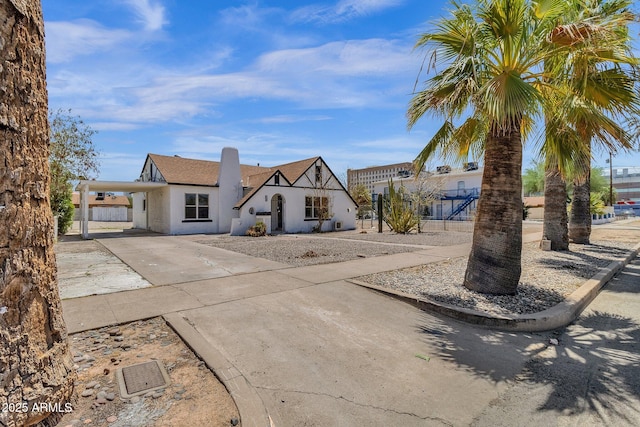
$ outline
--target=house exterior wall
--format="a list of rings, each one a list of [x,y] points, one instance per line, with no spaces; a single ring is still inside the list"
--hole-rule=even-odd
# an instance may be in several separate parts
[[[456,171],[444,174],[434,174],[429,177],[428,180],[439,181],[438,185],[444,191],[448,193],[457,192],[459,181],[464,181],[466,189],[481,188],[483,168],[471,171]],[[414,175],[406,178],[393,178],[394,186],[398,187],[401,184],[410,191],[415,191],[416,185],[416,181]],[[374,194],[380,194],[378,193],[386,194],[385,188],[388,188],[388,180],[380,181],[374,183]]]
[[[132,193],[133,207],[133,223],[132,225],[134,229],[140,229],[147,230],[147,222],[145,204],[145,193],[140,192]]]
[[[148,212],[148,229],[152,231],[167,234],[171,234],[170,214],[170,194],[169,187],[164,187],[164,188],[148,192],[147,206]]]
[[[218,224],[219,218],[217,208],[219,201],[217,187],[190,186],[182,185],[169,185],[168,196],[169,200],[167,204],[166,215],[166,219],[169,225],[169,230],[161,232],[169,234],[189,234],[212,233],[219,233]],[[209,197],[209,217],[205,219],[201,219],[191,220],[185,219],[185,193],[202,194],[207,194]]]
[[[233,218],[238,218],[238,211],[233,208],[242,197],[243,193],[238,150],[230,147],[224,147],[221,154],[220,168],[218,179],[218,186],[217,190],[220,196],[219,200],[216,204],[216,216],[217,224],[215,233],[226,233],[230,232]]]
[[[238,235],[245,234],[248,228],[256,223],[258,215],[264,217],[261,213],[272,212],[272,200],[275,195],[280,194],[283,199],[283,232],[290,233],[309,233],[318,225],[318,219],[311,219],[305,218],[305,207],[306,197],[327,197],[329,201],[329,208],[331,217],[323,222],[322,231],[330,231],[334,229],[336,221],[342,223],[342,229],[355,229],[356,223],[356,205],[330,170],[323,162],[319,161],[313,165],[290,187],[281,176],[278,186],[272,176],[240,209],[239,219],[234,222],[231,233]],[[268,232],[273,232],[271,221],[267,220],[267,226]],[[270,219],[275,216],[271,213]]]
[[[430,175],[427,179],[431,188],[439,188],[442,198],[430,204],[429,209],[429,216],[438,219],[446,218],[450,214],[460,205],[464,203],[464,199],[467,195],[474,194],[479,195],[481,186],[483,169],[479,169],[467,171],[459,170],[441,174],[437,173]],[[397,188],[402,185],[411,193],[415,192],[417,186],[415,176],[393,179],[394,186]],[[384,195],[388,194],[389,182],[387,180],[374,183],[374,195],[382,194]],[[478,202],[476,200],[455,218],[458,219],[469,219]]]
[[[305,163],[297,162],[287,165],[290,169],[280,170],[265,183],[262,179],[258,190],[236,210],[235,206],[243,198],[243,191],[237,149],[224,148],[221,160],[217,185],[193,185],[171,184],[146,193],[146,212],[143,208],[145,193],[135,193],[134,198],[135,213],[134,218],[134,227],[148,229],[159,233],[176,235],[187,234],[231,233],[237,235],[242,234],[260,218],[266,223],[268,232],[273,232],[272,226],[277,225],[276,216],[271,214],[276,205],[273,201],[276,194],[280,194],[283,200],[281,213],[283,220],[282,232],[293,233],[311,232],[318,224],[318,218],[306,218],[306,197],[327,197],[329,201],[330,218],[324,221],[322,231],[334,230],[336,222],[341,224],[341,229],[354,229],[356,225],[356,205],[326,164],[320,158],[292,184],[288,179],[287,175],[299,176],[299,167]],[[208,217],[200,218],[199,205],[188,210],[185,206],[185,197],[187,193],[208,195]],[[144,181],[156,179],[161,182],[165,181],[155,167],[153,161],[147,161],[140,178]],[[197,212],[196,218],[187,218],[186,210],[191,214]]]
[[[257,216],[265,212],[271,212],[271,200],[277,193],[283,196],[283,213],[284,233],[307,233],[312,231],[314,227],[318,225],[318,219],[305,219],[305,196],[320,196],[320,193],[316,192],[311,188],[264,186],[240,209],[239,220],[235,222],[231,233],[235,235],[244,235],[247,229],[257,222]],[[339,190],[326,190],[322,196],[329,197],[329,206],[332,217],[324,222],[322,231],[332,231],[336,221],[342,222],[342,229],[348,230],[356,228],[356,205],[348,196],[346,192]],[[266,221],[267,231],[271,233],[271,226],[270,221]]]

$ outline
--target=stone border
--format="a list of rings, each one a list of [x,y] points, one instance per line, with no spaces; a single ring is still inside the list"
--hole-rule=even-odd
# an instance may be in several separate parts
[[[167,323],[180,337],[184,343],[188,346],[200,357],[227,389],[235,403],[239,413],[242,426],[269,427],[272,423],[265,406],[257,391],[239,371],[197,331],[190,321],[177,311],[162,316]]]
[[[493,315],[483,312],[459,307],[452,305],[419,298],[414,295],[351,279],[347,279],[346,281],[387,295],[412,305],[422,310],[435,312],[469,323],[496,329],[507,331],[535,332],[553,330],[567,325],[576,319],[583,310],[592,302],[604,285],[640,253],[640,244],[637,244],[624,259],[613,261],[585,282],[562,302],[550,308],[540,312],[521,315]]]

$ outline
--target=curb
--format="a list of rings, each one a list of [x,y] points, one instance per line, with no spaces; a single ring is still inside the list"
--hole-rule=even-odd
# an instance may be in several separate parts
[[[378,286],[352,279],[346,281],[384,294],[412,305],[422,310],[435,312],[469,323],[496,329],[507,331],[536,332],[551,330],[566,326],[577,318],[582,311],[592,302],[604,285],[640,253],[640,244],[637,244],[625,258],[612,262],[597,273],[572,293],[562,302],[550,308],[540,312],[522,315],[490,315],[484,312],[467,309],[448,304],[418,298],[414,295]]]
[[[179,313],[173,312],[162,316],[167,323],[196,354],[204,361],[206,365],[225,386],[235,403],[239,413],[242,426],[269,427],[272,423],[262,400],[255,389],[237,369],[199,333],[189,320]]]

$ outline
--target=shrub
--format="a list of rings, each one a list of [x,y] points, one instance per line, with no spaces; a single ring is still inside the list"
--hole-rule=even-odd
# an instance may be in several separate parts
[[[70,187],[64,192],[60,192],[56,194],[52,194],[51,201],[51,208],[53,212],[53,215],[58,216],[58,229],[57,231],[59,235],[63,235],[70,229],[73,222],[74,212],[75,209],[72,200],[72,193]]]
[[[604,195],[601,193],[590,193],[590,213],[592,214],[603,215],[605,212],[605,208]]]
[[[397,233],[409,233],[419,225],[419,218],[411,207],[409,202],[405,199],[405,194],[404,187],[401,187],[396,191],[392,180],[389,180],[389,194],[385,204],[384,214],[385,216],[385,220],[392,230]]]
[[[264,222],[260,221],[254,225],[250,227],[249,228],[246,233],[246,235],[253,237],[258,237],[267,235],[266,234],[266,226]]]

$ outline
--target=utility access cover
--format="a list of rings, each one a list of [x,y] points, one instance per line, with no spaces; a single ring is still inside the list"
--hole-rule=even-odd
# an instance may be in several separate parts
[[[170,380],[165,368],[161,362],[157,360],[151,361],[117,369],[116,375],[120,390],[120,394],[122,398],[129,398],[138,395],[144,394],[150,391],[166,387],[170,384]]]

